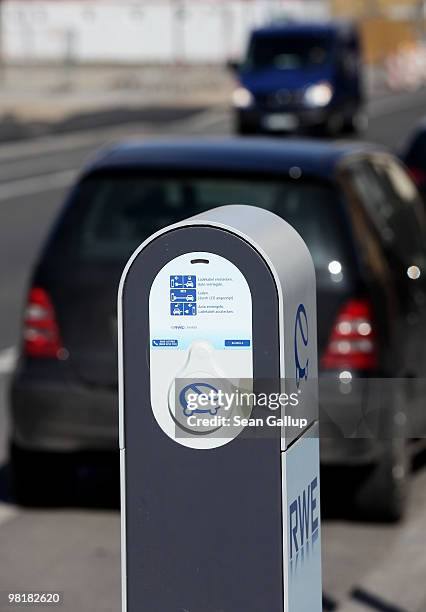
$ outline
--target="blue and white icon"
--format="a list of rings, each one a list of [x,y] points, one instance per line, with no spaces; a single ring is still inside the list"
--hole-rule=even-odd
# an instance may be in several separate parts
[[[183,276],[183,286],[188,289],[192,289],[196,288],[196,277],[195,275],[192,275],[188,276]]]
[[[170,288],[183,288],[183,276],[176,275],[174,276],[170,276]]]
[[[175,275],[170,277],[170,314],[173,316],[195,316],[197,313],[197,307],[196,303],[197,299],[196,282],[196,275]]]
[[[177,347],[179,344],[178,340],[172,339],[153,339],[152,342],[152,346],[155,348],[160,348]]]
[[[170,302],[170,314],[173,316],[195,316],[197,313],[197,307],[195,303],[187,302]]]
[[[175,302],[186,303],[196,303],[196,289],[170,289],[170,302],[177,303]]]
[[[184,305],[184,315],[187,316],[195,316],[197,313],[197,308],[196,304],[188,304]]]
[[[192,402],[191,406],[189,406],[190,395],[195,396],[207,396],[207,394],[210,398],[213,391],[213,399],[218,393],[218,389],[208,383],[202,382],[193,383],[186,386],[179,392],[179,402],[182,408],[184,416],[191,417],[194,414],[211,414],[212,416],[216,415],[220,407],[221,407],[219,403],[210,403],[209,407],[201,408],[197,405],[195,408]],[[196,403],[195,399],[193,403]]]
[[[183,316],[184,312],[184,304],[180,303],[171,303],[170,306],[170,314],[173,316]]]
[[[175,275],[170,277],[170,289],[196,289],[196,275]]]

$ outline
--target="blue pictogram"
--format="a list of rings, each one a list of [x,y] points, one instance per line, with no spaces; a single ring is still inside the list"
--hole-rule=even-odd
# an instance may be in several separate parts
[[[173,316],[183,316],[184,312],[184,304],[180,303],[171,303],[170,306],[170,314]]]
[[[192,289],[196,288],[196,276],[194,275],[190,275],[188,276],[183,276],[183,287],[187,288],[188,289]]]
[[[184,315],[187,316],[195,316],[197,313],[197,308],[196,304],[188,304],[184,305]]]
[[[179,394],[179,402],[183,410],[183,414],[188,417],[192,416],[194,414],[210,414],[215,417],[220,407],[220,404],[212,404],[208,407],[202,408],[193,406],[192,401],[197,402],[194,399],[189,397],[190,395],[195,396],[207,396],[212,397],[214,402],[216,393],[218,395],[218,389],[208,383],[202,382],[197,383],[192,383],[184,387]],[[191,406],[187,405],[190,403],[191,398]]]
[[[170,276],[170,288],[183,288],[183,276],[176,275],[174,276]]]
[[[308,320],[306,310],[303,304],[300,304],[298,308],[295,321],[294,340],[295,365],[296,369],[296,384],[299,389],[301,380],[307,380],[308,376],[308,372],[309,360],[307,356],[308,338],[309,340]]]
[[[196,289],[170,289],[170,302],[192,303],[196,303]]]
[[[170,303],[170,312],[172,316],[195,316],[197,313],[197,308],[196,303],[197,299],[196,282],[196,275],[176,275],[174,276],[170,276],[170,293],[169,297]]]
[[[170,314],[173,316],[197,316],[197,307],[195,303],[178,303],[170,302]]]
[[[196,275],[175,275],[170,277],[170,288],[183,289],[196,289]]]

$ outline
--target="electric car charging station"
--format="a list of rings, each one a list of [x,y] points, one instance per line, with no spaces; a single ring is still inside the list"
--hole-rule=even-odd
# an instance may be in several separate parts
[[[281,218],[266,210],[250,206],[223,206],[162,229],[143,243],[129,259],[121,279],[118,297],[120,436],[122,520],[122,612],[150,611],[205,612],[318,612],[322,611],[319,459],[315,274],[311,256],[299,234]],[[230,393],[237,388],[283,393],[296,400],[280,407],[278,427],[258,427],[266,408],[227,409],[220,403],[204,406],[189,403],[190,395]],[[192,428],[193,421],[202,421],[202,426]]]

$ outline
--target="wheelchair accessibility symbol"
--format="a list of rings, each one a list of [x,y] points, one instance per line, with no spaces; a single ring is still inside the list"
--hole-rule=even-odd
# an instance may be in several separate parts
[[[179,394],[179,402],[185,416],[189,417],[195,414],[208,414],[215,416],[220,408],[220,405],[214,400],[218,393],[218,389],[207,383],[201,382],[199,383],[192,383],[184,387]],[[207,397],[209,398],[207,406],[200,406],[198,403],[196,398],[200,396]]]

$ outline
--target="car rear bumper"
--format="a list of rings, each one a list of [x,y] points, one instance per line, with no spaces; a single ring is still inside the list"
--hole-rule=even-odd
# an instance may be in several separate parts
[[[116,391],[100,388],[94,388],[73,384],[34,381],[28,382],[19,381],[14,383],[11,390],[12,442],[21,448],[29,450],[52,451],[67,451],[114,450],[118,449],[118,397]]]
[[[353,439],[341,438],[343,439],[320,438],[320,450],[321,464],[325,466],[360,466],[376,464],[379,460],[382,453],[383,444],[376,440],[366,439]]]

